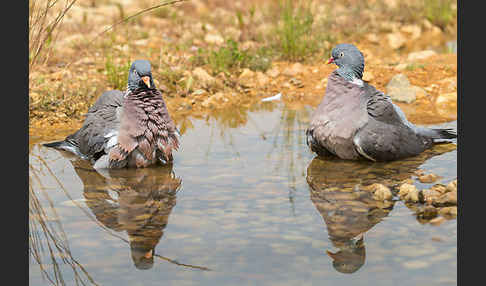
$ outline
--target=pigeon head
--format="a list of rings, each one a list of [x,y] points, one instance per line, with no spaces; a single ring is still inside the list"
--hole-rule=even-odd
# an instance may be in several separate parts
[[[356,79],[361,79],[363,75],[364,67],[364,58],[363,54],[359,51],[357,47],[351,44],[347,44],[338,44],[332,49],[331,56],[327,62],[328,64],[332,63],[336,64],[339,68],[337,71],[341,76],[348,80],[352,81]]]
[[[129,71],[128,78],[128,89],[131,91],[141,88],[142,89],[155,89],[155,87],[152,76],[150,62],[146,60],[135,60],[132,64]]]

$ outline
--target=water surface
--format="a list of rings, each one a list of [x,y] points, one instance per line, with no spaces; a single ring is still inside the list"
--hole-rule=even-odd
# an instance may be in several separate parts
[[[401,285],[455,285],[457,280],[457,221],[453,219],[435,226],[418,219],[413,208],[396,199],[388,203],[378,202],[356,187],[378,182],[392,187],[410,177],[419,189],[431,186],[417,181],[414,171],[421,169],[441,176],[439,183],[447,183],[457,177],[457,163],[455,145],[442,145],[414,158],[392,163],[361,163],[315,158],[306,145],[304,135],[313,107],[295,110],[279,104],[265,103],[250,108],[219,112],[203,119],[187,118],[177,124],[183,133],[181,150],[176,153],[173,166],[97,173],[87,162],[33,142],[30,147],[29,285],[63,284],[109,285],[390,285],[399,281]],[[441,125],[456,128],[456,121]]]

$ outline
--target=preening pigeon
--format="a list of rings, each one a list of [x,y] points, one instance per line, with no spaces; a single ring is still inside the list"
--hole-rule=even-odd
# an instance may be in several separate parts
[[[458,136],[452,129],[434,129],[416,126],[409,122],[400,108],[393,103],[389,97],[372,86],[362,81],[362,77],[364,69],[364,58],[361,52],[352,44],[340,44],[333,48],[331,56],[327,63],[334,63],[339,67],[329,75],[324,97],[312,116],[309,128],[306,131],[307,144],[311,150],[321,156],[335,155],[342,159],[358,160],[363,158],[374,161],[389,161],[417,155],[433,145],[436,139],[452,139]]]
[[[179,133],[168,112],[160,91],[156,89],[153,81],[150,62],[146,60],[135,60],[130,67],[128,78],[128,86],[126,92],[114,90],[104,92],[101,96],[88,111],[84,124],[79,130],[68,136],[62,141],[44,144],[44,146],[51,147],[72,152],[82,158],[90,160],[96,169],[102,168],[145,167],[159,162],[168,163],[173,161],[172,151],[179,148]]]

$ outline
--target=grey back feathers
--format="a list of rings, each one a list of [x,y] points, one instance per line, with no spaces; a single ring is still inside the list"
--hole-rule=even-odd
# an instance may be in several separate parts
[[[431,147],[435,139],[452,139],[457,137],[456,133],[448,129],[434,129],[423,127],[418,127],[409,122],[400,108],[393,103],[389,97],[367,83],[356,85],[354,79],[361,78],[364,67],[364,60],[362,54],[355,46],[348,44],[339,44],[332,51],[333,62],[340,67],[329,75],[325,96],[313,114],[310,125],[306,132],[307,142],[311,150],[322,156],[334,155],[344,159],[366,159],[374,161],[389,161],[416,155]]]

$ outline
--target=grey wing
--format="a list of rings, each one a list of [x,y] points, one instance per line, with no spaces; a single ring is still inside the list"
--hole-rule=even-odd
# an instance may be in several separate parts
[[[392,103],[389,97],[373,88],[369,89],[366,94],[367,98],[367,110],[369,117],[367,124],[357,132],[353,140],[355,146],[358,153],[371,160],[378,161],[386,161],[399,159],[419,154],[431,145],[431,140],[416,132],[416,127],[407,120],[403,112],[399,107]]]
[[[104,92],[95,103],[88,111],[84,124],[72,137],[76,142],[81,152],[90,159],[96,159],[105,154],[112,146],[116,144],[116,140],[120,123],[120,117],[123,106],[122,107],[124,93],[117,90]]]
[[[367,101],[367,109],[368,115],[377,120],[389,124],[398,125],[396,124],[404,125],[410,128],[414,129],[415,126],[407,120],[405,115],[401,109],[391,101],[390,97],[370,86],[366,93]]]

